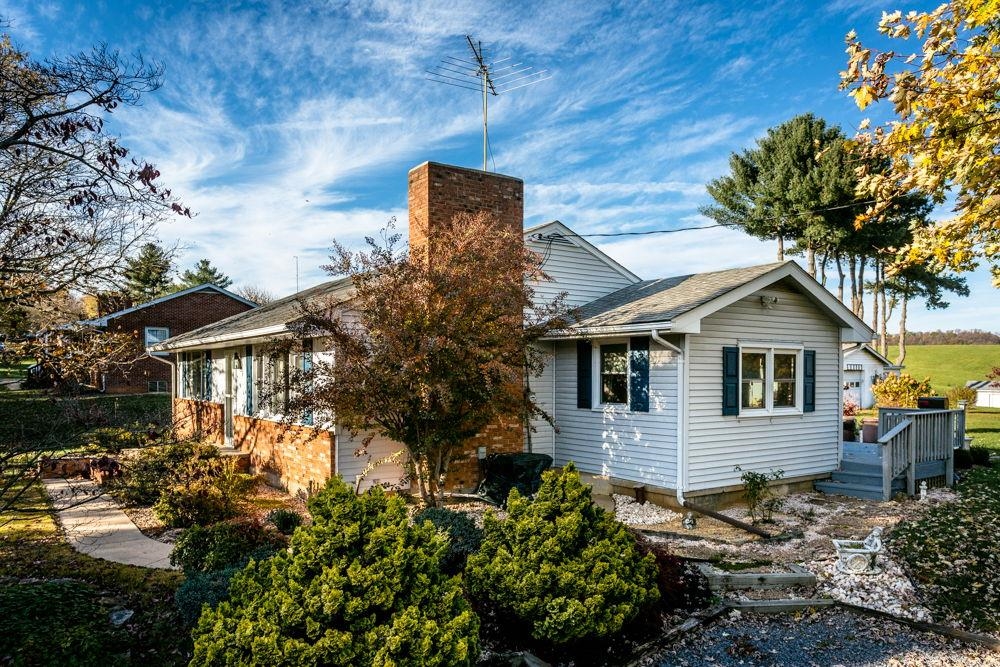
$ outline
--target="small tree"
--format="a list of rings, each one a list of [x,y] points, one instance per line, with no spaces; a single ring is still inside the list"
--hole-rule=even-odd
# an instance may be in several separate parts
[[[253,562],[232,580],[229,601],[203,613],[193,633],[195,642],[192,665],[392,665],[451,666],[472,665],[478,656],[478,619],[463,597],[459,580],[445,575],[440,568],[447,541],[428,521],[411,526],[403,499],[386,496],[379,487],[359,496],[338,477],[308,503],[314,524],[294,532],[289,550],[263,562]]]
[[[180,281],[177,287],[179,289],[185,289],[204,284],[211,284],[224,289],[230,286],[233,281],[225,274],[220,271],[217,267],[213,266],[209,259],[203,258],[196,263],[193,269],[185,270],[180,277]]]
[[[442,495],[449,466],[466,442],[489,425],[502,418],[523,425],[541,412],[524,389],[523,377],[539,373],[543,361],[531,342],[564,323],[561,297],[541,305],[535,304],[531,282],[543,279],[540,256],[524,248],[520,230],[505,229],[487,214],[459,216],[433,236],[433,259],[421,251],[407,255],[396,250],[399,239],[390,222],[379,243],[368,237],[368,251],[355,255],[336,243],[329,272],[351,277],[355,294],[348,304],[303,303],[302,336],[325,336],[334,350],[334,362],[318,360],[311,371],[298,377],[298,398],[291,400],[290,413],[335,413],[338,423],[354,432],[371,431],[404,444],[424,502],[434,506]]]

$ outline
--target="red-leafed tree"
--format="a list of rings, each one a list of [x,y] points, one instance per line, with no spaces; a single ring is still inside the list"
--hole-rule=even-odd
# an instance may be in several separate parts
[[[305,304],[301,335],[326,338],[333,349],[333,361],[319,362],[298,382],[298,398],[292,400],[291,411],[335,414],[337,423],[354,432],[372,432],[404,444],[412,472],[424,501],[434,506],[442,496],[448,468],[468,440],[498,419],[512,419],[526,425],[532,417],[543,415],[527,389],[526,378],[538,373],[543,365],[540,351],[532,345],[544,334],[564,325],[568,315],[561,298],[537,304],[532,284],[544,279],[539,256],[524,247],[520,230],[503,229],[490,215],[461,215],[432,237],[433,262],[421,251],[402,253],[391,223],[379,241],[369,238],[366,252],[354,253],[335,243],[329,273],[351,277],[354,294],[348,304]]]

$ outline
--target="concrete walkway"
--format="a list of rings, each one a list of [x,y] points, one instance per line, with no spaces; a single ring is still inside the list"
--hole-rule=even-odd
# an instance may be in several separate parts
[[[169,562],[172,545],[157,541],[143,535],[111,498],[101,494],[102,490],[100,486],[88,480],[43,479],[43,484],[53,503],[69,544],[78,551],[86,555],[118,563],[150,568],[171,569]]]

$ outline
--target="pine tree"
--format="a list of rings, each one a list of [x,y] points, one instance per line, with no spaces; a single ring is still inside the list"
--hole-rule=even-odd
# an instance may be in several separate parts
[[[126,282],[125,291],[128,297],[136,303],[142,303],[172,292],[172,283],[170,275],[172,271],[172,260],[171,255],[156,243],[148,243],[143,245],[138,255],[127,260],[124,275]]]
[[[209,259],[203,258],[198,261],[193,270],[185,270],[180,278],[179,289],[185,289],[208,283],[224,289],[230,286],[233,282],[228,276],[212,265]]]

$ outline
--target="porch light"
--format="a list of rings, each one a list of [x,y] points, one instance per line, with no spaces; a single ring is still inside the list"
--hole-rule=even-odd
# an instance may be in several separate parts
[[[233,367],[236,369],[242,369],[242,358],[237,352],[233,352]]]

